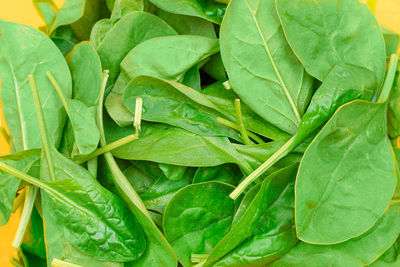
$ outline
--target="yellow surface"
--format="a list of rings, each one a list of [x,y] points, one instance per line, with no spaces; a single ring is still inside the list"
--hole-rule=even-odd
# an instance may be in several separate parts
[[[22,23],[38,28],[36,27],[43,25],[43,22],[32,4],[32,0],[0,0],[0,19]],[[400,0],[378,0],[378,1],[375,11],[377,17],[380,23],[391,30],[400,34]],[[0,227],[0,266],[5,267],[12,266],[9,262],[10,257],[15,256],[15,251],[11,246],[12,239],[16,230],[20,211],[17,211],[11,218],[9,222],[6,226]],[[9,148],[3,137],[0,135],[0,156],[9,153]],[[4,125],[4,119],[1,110],[1,102],[0,104],[0,111],[1,115],[0,118],[2,122],[1,125]],[[56,0],[55,2],[59,7],[64,0]]]

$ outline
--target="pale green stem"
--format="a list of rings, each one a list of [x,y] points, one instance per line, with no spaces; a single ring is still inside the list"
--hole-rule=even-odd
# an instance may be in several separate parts
[[[235,99],[234,103],[237,119],[239,123],[239,127],[245,144],[248,145],[252,144],[248,136],[247,131],[243,122],[241,108],[240,99]]]
[[[191,262],[194,263],[198,263],[202,262],[207,259],[208,255],[209,254],[192,254],[191,257]]]
[[[216,119],[217,121],[225,126],[229,127],[238,131],[240,131],[240,126],[235,123],[225,119],[221,117],[217,117]],[[247,131],[248,136],[256,142],[256,143],[261,144],[265,143],[260,137],[253,133],[249,131]]]
[[[54,258],[52,261],[51,266],[54,267],[83,267],[83,266],[67,262]]]
[[[18,227],[16,234],[12,243],[12,246],[17,249],[21,246],[25,232],[31,216],[38,190],[38,188],[34,186],[30,185],[28,185],[26,191],[26,196],[25,198],[23,210]]]
[[[36,111],[38,118],[40,131],[42,136],[42,145],[45,155],[46,153],[46,158],[48,165],[50,175],[53,181],[55,181],[54,165],[53,164],[51,155],[50,150],[49,138],[48,137],[47,130],[45,122],[45,118],[43,113],[42,106],[36,82],[32,74],[29,74],[28,77],[32,91],[35,104]]]
[[[383,103],[387,101],[391,92],[396,72],[397,68],[398,60],[399,56],[396,54],[392,54],[391,56],[389,65],[384,84],[378,98],[377,102],[379,103]]]
[[[224,82],[223,81],[223,85],[226,90],[228,90],[232,89],[232,88],[231,84],[229,80],[228,80]]]
[[[106,145],[102,146],[91,153],[83,157],[79,158],[75,160],[76,163],[81,164],[87,161],[95,158],[106,153],[118,148],[133,141],[138,139],[138,135],[134,134],[132,134],[113,142]]]
[[[278,150],[266,161],[261,165],[241,182],[236,188],[229,196],[233,199],[235,200],[242,193],[243,193],[246,188],[254,181],[263,174],[267,170],[278,161],[288,154],[291,150],[292,149],[292,145],[295,139],[295,136],[294,136],[290,139]]]
[[[105,158],[114,178],[114,181],[119,189],[123,194],[125,201],[129,202],[134,205],[139,209],[148,217],[151,222],[153,222],[149,213],[140,197],[134,189],[132,185],[120,169],[115,160],[113,156],[110,152],[106,152],[104,155]],[[98,124],[100,131],[100,142],[101,146],[106,146],[106,140],[104,131],[103,118],[103,112],[104,92],[108,77],[108,71],[105,71],[103,80],[102,87],[100,94],[98,110]]]
[[[67,113],[68,113],[69,110],[68,107],[66,100],[60,87],[54,77],[50,72],[46,72],[46,74],[48,78],[59,95],[60,98],[62,102]]]

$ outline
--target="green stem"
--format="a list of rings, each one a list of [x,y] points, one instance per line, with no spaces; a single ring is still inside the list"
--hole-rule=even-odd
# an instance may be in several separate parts
[[[239,127],[245,144],[248,145],[252,144],[247,134],[247,131],[245,127],[243,122],[241,108],[240,99],[235,99],[234,103],[237,119],[239,123]]]
[[[28,185],[26,190],[26,194],[22,213],[16,234],[12,243],[12,246],[17,249],[21,246],[25,232],[31,216],[38,190],[38,188],[32,185]]]
[[[399,56],[396,54],[392,54],[391,56],[389,65],[384,84],[378,98],[377,102],[379,103],[383,103],[387,101],[391,92],[397,68],[398,60]]]
[[[233,199],[235,200],[249,185],[259,177],[267,170],[278,161],[288,154],[291,150],[295,139],[295,136],[294,136],[290,139],[278,150],[266,161],[261,165],[241,182],[236,188],[229,196]]]
[[[93,159],[97,157],[113,150],[131,142],[138,139],[138,135],[134,134],[132,134],[113,142],[100,147],[93,152],[89,154],[82,157],[77,158],[75,161],[76,163],[81,164],[89,160]]]
[[[46,72],[46,74],[48,78],[52,84],[53,86],[56,90],[62,102],[67,113],[69,112],[68,106],[65,98],[62,91],[54,77],[50,72]]]
[[[192,254],[191,257],[191,262],[194,263],[198,263],[202,262],[207,259],[208,255],[209,254]]]
[[[150,215],[147,210],[146,207],[140,197],[134,189],[132,185],[120,169],[115,160],[113,156],[110,152],[105,152],[104,156],[111,171],[115,183],[120,191],[121,191],[125,201],[129,204],[135,205],[144,214],[148,217],[151,222],[153,222]],[[98,124],[100,131],[100,142],[101,146],[106,146],[106,140],[104,131],[103,118],[103,112],[104,92],[108,77],[108,71],[105,71],[103,81],[102,88],[100,94],[98,109]]]
[[[221,117],[217,117],[216,119],[217,121],[225,126],[229,127],[238,131],[240,131],[240,127],[237,124],[225,119]],[[261,144],[265,143],[260,137],[253,133],[249,131],[247,131],[248,136],[256,142],[256,143]]]
[[[42,145],[44,153],[45,153],[50,175],[53,181],[55,181],[54,165],[53,164],[51,155],[50,151],[50,147],[47,129],[46,127],[45,120],[42,108],[42,106],[36,82],[33,75],[29,73],[28,77],[32,91],[35,104],[35,107],[38,118],[40,131],[42,136]]]
[[[52,261],[51,266],[54,267],[83,267],[83,266],[67,262],[54,258]]]
[[[223,85],[226,90],[228,90],[232,89],[232,88],[231,84],[229,80],[228,80],[224,82],[223,81]]]

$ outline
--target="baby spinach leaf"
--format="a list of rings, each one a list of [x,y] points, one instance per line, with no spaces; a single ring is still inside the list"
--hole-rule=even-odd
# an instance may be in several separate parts
[[[213,38],[217,37],[212,23],[208,21],[201,18],[197,17],[182,15],[173,14],[165,11],[161,9],[158,9],[156,15],[162,19],[171,26],[181,35],[198,35]]]
[[[46,35],[30,27],[15,23],[7,22],[0,20],[0,30],[2,33],[0,37],[0,78],[2,82],[1,96],[3,103],[7,103],[4,107],[4,114],[10,133],[15,151],[19,151],[30,149],[41,148],[41,142],[37,117],[35,115],[35,111],[30,87],[27,81],[28,74],[32,73],[38,77],[37,81],[42,99],[44,105],[42,107],[44,111],[50,137],[58,147],[62,134],[62,127],[66,118],[62,103],[52,85],[45,74],[49,69],[53,70],[52,73],[59,82],[60,87],[66,97],[71,97],[71,76],[66,62],[62,54]]]
[[[128,180],[132,185],[135,190],[139,195],[145,193],[157,180],[157,178],[151,175],[150,175],[135,165],[133,164],[127,168],[123,170],[123,173]]]
[[[191,254],[208,254],[211,250],[229,231],[235,210],[235,202],[229,198],[229,193],[232,189],[232,186],[223,183],[212,181],[187,186],[178,192],[169,202],[165,211],[163,222],[163,228],[167,239],[171,244],[175,251],[179,260],[183,266],[192,266],[191,261]]]
[[[264,180],[260,188],[250,190],[256,190],[256,194],[252,200],[247,206],[244,212],[234,224],[229,232],[217,245],[211,252],[203,266],[243,266],[247,265],[256,266],[264,266],[268,263],[278,258],[295,246],[298,241],[296,235],[294,224],[294,182],[297,172],[298,164],[294,164],[272,174],[269,179]]]
[[[101,85],[101,75],[102,69],[100,60],[94,47],[90,42],[82,42],[77,45],[74,48],[68,56],[67,61],[69,65],[72,76],[73,86],[73,98],[81,101],[89,107],[93,107],[97,106]]]
[[[400,136],[400,74],[399,70],[396,74],[396,77],[390,97],[389,101],[388,110],[388,134],[390,138],[395,138],[399,136]]]
[[[17,171],[18,177],[42,189],[42,199],[43,217],[47,225],[56,225],[66,240],[75,246],[81,251],[101,260],[111,260],[121,262],[138,259],[145,249],[146,242],[143,235],[143,231],[135,217],[130,213],[122,201],[104,188],[94,179],[86,169],[66,158],[57,151],[49,138],[39,95],[34,78],[30,74],[29,79],[31,85],[43,143],[40,173],[42,181]],[[49,262],[58,256],[53,254],[54,250],[48,245]],[[50,233],[46,230],[46,239]]]
[[[165,123],[174,126],[183,128],[194,133],[206,136],[226,136],[238,140],[242,140],[237,132],[220,124],[216,119],[219,114],[213,110],[200,104],[186,96],[169,83],[152,77],[141,76],[134,79],[129,83],[125,90],[123,97],[124,103],[133,115],[135,108],[135,101],[137,97],[143,98],[143,109],[142,118],[148,121]],[[183,88],[188,91],[195,89],[189,88]],[[181,89],[185,85],[180,85]]]
[[[176,181],[169,180],[165,176],[161,176],[147,191],[140,195],[141,198],[148,209],[163,214],[165,208],[171,199],[175,194],[178,190],[190,184],[191,184],[195,171],[193,168],[188,168],[181,179]]]
[[[110,30],[113,26],[113,22],[109,19],[103,19],[98,21],[97,21],[95,25],[93,27],[90,36],[90,41],[95,48],[97,49],[99,45],[102,41],[106,35]]]
[[[179,128],[172,127],[167,125],[147,123],[142,126],[141,135],[139,139],[125,145],[112,151],[113,155],[118,158],[130,160],[146,160],[169,164],[184,166],[206,167],[211,166],[215,166],[226,163],[236,163],[246,172],[251,172],[251,168],[247,163],[234,148],[227,138],[221,137],[210,137],[198,135]],[[109,123],[108,127],[106,125],[106,134],[109,141],[114,141],[131,134],[131,128],[127,127],[116,129],[114,125]],[[180,143],[175,141],[180,139]]]
[[[219,53],[214,55],[210,57],[210,59],[202,68],[203,72],[204,71],[213,78],[219,81],[222,80],[226,80],[227,78],[226,72],[222,61],[221,54]]]
[[[14,201],[20,182],[15,176],[8,173],[1,172],[0,175],[0,224],[1,226],[7,223],[13,210],[14,205]],[[28,173],[36,162],[40,160],[40,150],[27,150],[17,153],[11,154],[6,156],[0,157],[0,162],[4,163],[8,165],[25,173]]]
[[[315,267],[319,266],[346,267],[361,267],[372,263],[387,249],[395,242],[400,229],[400,207],[396,206],[392,206],[387,213],[384,214],[368,232],[359,237],[356,237],[340,244],[324,246],[314,245],[301,242],[286,255],[277,261],[271,264],[271,267],[290,266],[304,266]]]
[[[239,169],[236,165],[232,164],[224,164],[219,166],[211,167],[202,167],[198,168],[193,178],[193,183],[199,183],[211,181],[217,181],[233,185],[237,185],[238,181],[240,181],[243,176]]]
[[[274,0],[266,0],[262,1],[256,0],[249,1],[243,0],[231,0],[220,31],[222,59],[226,68],[233,89],[248,106],[264,119],[287,133],[294,134],[301,119],[302,110],[298,107],[306,107],[307,104],[302,103],[298,100],[304,100],[303,94],[308,95],[310,88],[303,85],[308,78],[301,63],[291,49],[287,42],[275,8]]]
[[[183,84],[198,91],[201,91],[201,78],[200,73],[199,66],[194,66],[186,72],[182,80],[182,84]]]
[[[393,194],[396,183],[395,163],[390,143],[386,135],[387,130],[386,121],[386,104],[356,100],[341,107],[327,123],[308,148],[301,163],[296,184],[296,225],[299,238],[304,241],[316,244],[335,244],[363,234],[375,224],[377,220],[385,211]],[[356,123],[349,118],[357,118]],[[312,183],[313,187],[308,186]]]
[[[225,11],[226,5],[212,0],[183,0],[178,2],[173,0],[150,0],[152,3],[162,9],[171,13],[178,14],[200,17],[210,21],[214,23],[220,24],[224,15]]]
[[[71,23],[75,22],[81,18],[84,12],[86,0],[66,0],[61,9],[58,9],[53,0],[33,0],[33,4],[34,4],[39,13],[46,23],[46,28],[49,35],[59,27],[59,26],[71,24]]]
[[[139,11],[128,14],[122,18],[110,28],[106,34],[100,34],[104,37],[95,43],[97,43],[96,47],[102,63],[103,69],[106,69],[110,71],[110,83],[114,83],[120,71],[120,64],[129,51],[141,42],[152,38],[170,35],[174,35],[177,33],[171,27],[159,18],[148,13]],[[107,22],[101,22],[100,32],[102,32],[110,26]]]
[[[181,166],[166,164],[158,163],[159,167],[162,171],[167,179],[174,181],[179,180],[182,178],[185,173],[187,169],[187,167],[185,166]]]
[[[34,208],[31,214],[29,225],[26,231],[23,239],[23,243],[21,245],[21,249],[28,252],[38,256],[43,259],[46,259],[46,252],[43,227],[43,221],[41,217],[36,208]]]
[[[135,11],[144,11],[144,0],[116,0],[113,7],[111,16],[110,18],[112,22],[116,22],[117,21],[129,13]]]
[[[385,57],[384,42],[380,28],[373,14],[365,4],[360,4],[359,0],[340,1],[328,0],[330,1],[288,0],[276,0],[276,7],[288,41],[290,45],[304,66],[308,73],[320,80],[323,81],[331,70],[335,65],[346,64],[369,70],[375,79],[378,89],[383,81],[385,73]]]

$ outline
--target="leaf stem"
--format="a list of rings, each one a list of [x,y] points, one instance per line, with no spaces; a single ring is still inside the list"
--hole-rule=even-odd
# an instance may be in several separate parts
[[[80,157],[79,157],[74,161],[78,164],[81,164],[85,162],[93,159],[97,157],[113,150],[131,142],[138,139],[138,135],[134,134],[132,134],[113,142],[106,145],[102,146],[91,153],[87,155]]]
[[[47,161],[50,174],[52,180],[55,181],[54,165],[53,164],[51,155],[50,151],[50,147],[47,129],[43,112],[39,93],[36,82],[33,75],[29,73],[28,77],[30,85],[32,90],[35,106],[36,111],[38,118],[40,131],[42,136],[42,144],[43,150],[46,156]]]
[[[87,168],[90,174],[95,178],[97,177],[98,167],[98,160],[96,156],[95,158],[91,159],[87,162]]]
[[[218,122],[226,126],[236,130],[239,131],[240,131],[240,126],[235,123],[221,117],[218,117],[216,118],[217,122]],[[261,144],[265,143],[260,137],[250,131],[247,131],[248,136],[256,142],[256,143]]]
[[[391,56],[389,65],[385,80],[377,101],[379,103],[383,103],[387,101],[391,92],[396,72],[399,56],[396,54],[392,54]]]
[[[209,254],[191,254],[191,262],[194,263],[199,263],[207,259],[208,255]]]
[[[247,131],[243,122],[242,116],[240,99],[235,99],[234,104],[237,118],[239,125],[240,131],[241,133],[245,144],[248,145],[252,144],[247,133]]]
[[[295,136],[291,138],[278,150],[269,158],[254,171],[241,182],[236,188],[229,196],[234,200],[236,200],[239,195],[254,181],[259,177],[274,164],[285,156],[291,151],[295,138]]]
[[[153,221],[143,202],[140,197],[135,190],[132,185],[123,173],[117,164],[113,156],[110,152],[106,152],[104,155],[111,172],[112,172],[112,176],[117,187],[122,193],[124,200],[130,204],[135,205],[144,215],[148,217],[151,222]],[[98,124],[100,131],[100,142],[101,146],[107,146],[106,141],[104,129],[103,118],[103,107],[105,87],[108,79],[108,71],[104,71],[103,77],[103,81],[101,90],[100,95],[98,109]],[[137,114],[136,109],[134,114]]]
[[[53,75],[48,71],[46,74],[48,78],[52,84],[54,88],[55,88],[62,102],[67,113],[69,112],[68,106],[65,98],[62,91]]]
[[[16,234],[12,243],[12,245],[15,249],[19,249],[22,243],[25,232],[31,216],[38,190],[38,188],[32,185],[27,185],[26,194],[22,213]]]
[[[10,144],[11,139],[7,132],[3,126],[0,126],[0,132],[4,138],[4,140],[8,143],[6,144]]]

